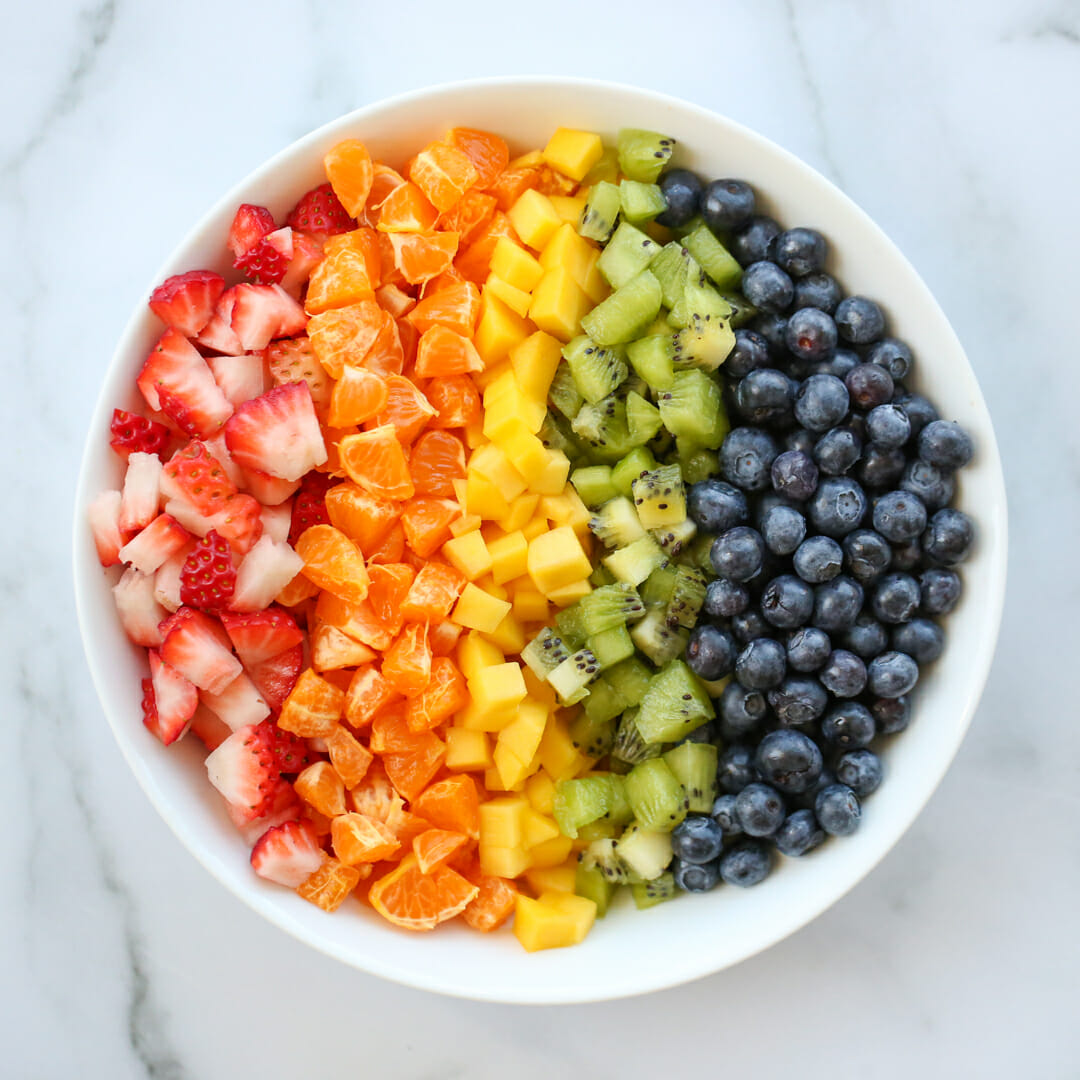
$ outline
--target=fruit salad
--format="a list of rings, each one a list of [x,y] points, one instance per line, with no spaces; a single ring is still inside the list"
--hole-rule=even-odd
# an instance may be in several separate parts
[[[639,909],[688,893],[760,883],[781,855],[797,858],[858,827],[862,802],[883,780],[879,740],[906,727],[919,668],[939,656],[974,528],[954,502],[955,472],[973,456],[971,438],[904,383],[914,359],[873,299],[846,295],[828,271],[825,237],[763,217],[746,181],[702,178],[673,164],[674,138],[627,128],[610,147],[595,133],[559,128],[543,148],[513,159],[499,134],[457,127],[404,162],[381,163],[354,137],[324,156],[326,182],[301,196],[282,224],[262,205],[240,205],[223,243],[232,271],[192,270],[163,281],[148,301],[163,330],[137,376],[138,410],[114,410],[110,443],[123,463],[118,486],[94,498],[89,523],[127,637],[147,653],[141,705],[147,731],[166,747],[188,736],[205,743],[207,780],[249,848],[252,873],[340,917],[381,917],[400,929],[426,932],[454,919],[485,933],[508,923],[526,950],[578,944],[625,884]]]

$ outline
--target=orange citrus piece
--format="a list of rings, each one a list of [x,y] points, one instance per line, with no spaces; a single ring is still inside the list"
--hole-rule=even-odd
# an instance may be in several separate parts
[[[470,158],[477,173],[477,188],[488,188],[507,166],[509,159],[509,150],[505,141],[497,135],[483,130],[459,127],[451,130],[447,136],[447,141],[462,150]]]
[[[324,166],[327,177],[335,193],[351,218],[357,218],[361,216],[372,187],[374,172],[372,160],[366,146],[357,139],[347,139],[336,144],[324,157]]]
[[[471,188],[452,208],[440,215],[438,227],[458,234],[460,245],[468,244],[491,219],[497,209],[497,201],[494,196]]]
[[[426,395],[430,403],[437,411],[436,417],[431,420],[429,427],[440,429],[466,427],[470,424],[479,421],[482,415],[480,394],[473,380],[467,376],[452,376],[434,380],[426,389]]]
[[[388,500],[402,500],[411,498],[415,491],[406,458],[394,424],[386,423],[371,430],[347,436],[339,442],[339,450],[342,466],[351,480],[369,493]]]
[[[455,261],[456,268],[466,279],[479,285],[484,283],[488,276],[493,253],[499,238],[504,236],[518,243],[518,239],[507,214],[499,209],[491,218],[484,227],[473,236],[467,247],[460,251]]]
[[[313,270],[305,299],[305,310],[310,315],[373,298],[375,288],[380,285],[381,267],[377,244],[372,230],[361,228],[335,237],[325,246],[323,258]]]
[[[320,524],[308,528],[298,539],[295,546],[296,551],[304,561],[304,573],[313,583],[346,601],[358,603],[366,598],[368,591],[368,575],[362,553],[348,536],[330,524]]]
[[[484,364],[470,339],[437,324],[424,332],[419,339],[414,373],[421,378],[466,374],[483,370]]]
[[[347,789],[355,787],[362,781],[374,759],[370,751],[340,724],[327,739],[327,746],[331,762]]]
[[[328,374],[335,379],[340,378],[346,362],[361,367],[368,366],[364,361],[383,327],[383,313],[372,298],[355,304],[329,310],[313,316],[308,323],[308,334],[317,357]]]
[[[425,232],[432,229],[439,213],[415,183],[407,182],[394,188],[380,206],[376,228],[383,232]]]
[[[416,931],[427,931],[461,913],[478,894],[479,889],[455,871],[447,867],[439,867],[430,874],[423,874],[414,853],[404,858],[398,867],[375,882],[368,892],[369,903],[381,915],[396,926]]]
[[[400,521],[396,521],[380,544],[369,554],[369,562],[377,564],[400,562],[404,558],[406,551],[405,534]]]
[[[409,177],[421,190],[434,207],[441,212],[445,212],[458,203],[466,191],[477,183],[479,175],[469,155],[456,146],[444,142],[436,141],[423,149],[412,161],[408,170]]]
[[[430,624],[429,629],[429,643],[432,650],[433,658],[449,656],[454,652],[464,628],[448,619],[439,622]]]
[[[346,482],[334,486],[326,493],[325,502],[330,522],[356,543],[366,557],[381,543],[400,516],[401,508],[397,503],[374,495],[353,483]]]
[[[325,737],[333,732],[341,716],[345,693],[310,669],[304,669],[283,705],[277,723],[280,728],[306,738]]]
[[[407,701],[400,701],[382,709],[373,719],[369,740],[369,747],[374,754],[384,755],[388,753],[411,753],[425,748],[428,744],[425,734],[410,731],[406,719]]]
[[[464,479],[466,475],[465,450],[460,438],[444,430],[429,430],[419,436],[410,451],[409,466],[417,494],[451,498],[455,495],[452,479]]]
[[[336,911],[361,880],[361,872],[355,868],[347,866],[333,858],[327,858],[323,865],[295,890],[300,896],[328,912]]]
[[[433,784],[421,793],[412,801],[412,809],[436,827],[459,832],[474,838],[478,837],[480,820],[479,814],[480,796],[475,781],[467,773],[448,777]]]
[[[385,407],[369,422],[369,426],[375,428],[391,425],[401,443],[407,445],[413,442],[436,412],[425,396],[410,379],[400,375],[387,375],[386,382],[388,397]]]
[[[488,876],[481,876],[478,883],[478,895],[466,906],[463,916],[464,920],[471,928],[484,932],[489,932],[500,927],[513,912],[518,891],[514,883],[506,879]]]
[[[392,642],[393,636],[376,617],[367,601],[358,604],[346,601],[325,590],[320,595],[315,607],[315,616],[322,622],[335,627],[352,638],[377,651],[382,651]]]
[[[427,829],[412,840],[413,851],[417,858],[419,868],[423,874],[429,874],[444,864],[463,847],[469,843],[469,838],[462,834],[440,829]]]
[[[329,424],[334,427],[345,427],[361,424],[375,415],[385,406],[388,394],[384,378],[380,374],[346,363],[332,391],[328,416]]]
[[[444,289],[426,295],[405,317],[405,321],[422,333],[436,325],[441,325],[471,339],[479,313],[480,293],[476,285],[471,280],[453,284]]]
[[[401,696],[373,665],[359,666],[353,675],[344,702],[345,718],[352,727],[359,729],[370,725],[377,714],[395,701]]]
[[[325,761],[319,761],[307,766],[297,777],[293,785],[298,797],[321,813],[331,818],[345,812],[345,789],[343,781],[331,764]]]
[[[449,657],[441,656],[432,658],[430,681],[420,695],[409,698],[406,709],[406,721],[410,730],[416,732],[431,730],[468,704],[469,696],[464,677]]]
[[[340,861],[348,865],[378,862],[387,859],[397,851],[400,846],[398,839],[385,823],[357,812],[347,813],[343,812],[331,821],[331,842],[335,854]]]
[[[417,497],[408,501],[402,511],[401,524],[404,530],[406,543],[415,555],[424,560],[439,549],[451,536],[450,526],[461,514],[461,506],[453,499],[426,497]]]
[[[508,168],[488,187],[488,191],[496,197],[499,208],[503,211],[509,211],[525,191],[538,186],[541,179],[540,169],[534,168]]]
[[[432,622],[446,618],[466,583],[466,578],[459,570],[447,564],[428,562],[417,574],[401,606],[404,617],[411,620]]]
[[[387,774],[397,791],[410,802],[424,790],[443,764],[446,752],[446,744],[432,732],[426,732],[416,738],[424,738],[423,746],[410,752],[387,753],[382,758]]]
[[[409,591],[416,573],[414,569],[406,563],[375,564],[368,569],[370,579],[368,600],[377,617],[390,630],[395,633],[399,631],[404,621],[402,610],[402,603]]]
[[[395,284],[384,284],[377,289],[375,295],[377,301],[387,314],[396,320],[402,317],[416,305],[416,299],[405,292]]]
[[[458,249],[459,237],[456,232],[439,232],[430,234],[408,233],[388,234],[393,256],[393,264],[403,279],[410,284],[419,284],[438,276],[450,267]]]
[[[396,690],[407,696],[421,692],[430,681],[432,659],[427,639],[426,624],[408,623],[386,651],[381,668],[382,674]]]

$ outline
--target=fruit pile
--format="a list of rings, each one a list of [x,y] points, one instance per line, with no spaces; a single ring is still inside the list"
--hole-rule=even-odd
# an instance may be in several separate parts
[[[955,605],[971,523],[951,507],[954,470],[971,457],[970,439],[902,385],[912,358],[870,300],[840,297],[820,234],[755,216],[752,189],[670,168],[673,139],[628,129],[611,149],[595,134],[559,128],[545,148],[513,160],[498,135],[457,127],[394,170],[350,138],[325,155],[326,182],[303,196],[280,227],[266,207],[241,205],[227,237],[235,281],[204,269],[173,276],[153,292],[149,305],[166,327],[138,374],[139,409],[114,411],[111,446],[126,461],[122,484],[92,502],[89,520],[103,567],[124,565],[113,591],[122,628],[149,660],[142,686],[145,727],[168,746],[191,731],[207,745],[206,773],[250,847],[253,871],[331,912],[353,897],[398,927],[426,931],[457,917],[485,932],[507,921],[528,950],[580,942],[623,882],[642,908],[684,891],[760,881],[770,865],[766,841],[794,855],[858,824],[858,802],[882,777],[871,739],[905,726],[917,668],[940,654],[944,636],[933,619]]]

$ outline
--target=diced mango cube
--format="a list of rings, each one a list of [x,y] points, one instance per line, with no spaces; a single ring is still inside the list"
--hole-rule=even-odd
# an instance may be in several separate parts
[[[562,223],[561,219],[547,196],[534,189],[527,189],[518,199],[509,211],[509,217],[515,231],[524,243],[535,250],[541,250]]]
[[[546,461],[542,469],[538,472],[533,472],[527,477],[532,491],[542,495],[557,495],[562,493],[566,486],[570,469],[570,461],[562,450],[555,448],[545,448]]]
[[[546,396],[535,397],[524,392],[513,379],[505,391],[493,383],[485,393],[483,430],[488,439],[496,439],[506,426],[515,423],[524,424],[528,432],[535,434],[542,427],[546,414]]]
[[[589,536],[588,523],[592,515],[574,488],[569,488],[556,495],[545,496],[541,499],[540,510],[544,516],[560,525],[570,525],[579,536]]]
[[[597,909],[594,901],[571,894],[548,892],[534,900],[520,893],[516,898],[513,930],[520,943],[530,952],[549,948],[562,947],[580,943],[594,924]]]
[[[519,794],[485,801],[479,805],[480,833],[479,838],[481,847],[486,846],[510,848],[522,848],[524,844],[524,833],[525,813],[531,808],[527,799]]]
[[[542,152],[544,160],[555,169],[572,179],[580,182],[603,155],[604,150],[602,139],[598,134],[560,127],[555,132]]]
[[[545,770],[540,770],[526,780],[524,792],[534,810],[540,814],[549,816],[553,814],[553,809],[555,793],[555,784]]]
[[[470,476],[474,473],[484,477],[493,483],[502,497],[508,504],[525,491],[527,485],[526,480],[506,452],[498,444],[490,443],[475,451],[470,458],[467,469]]]
[[[537,537],[551,530],[547,519],[541,514],[536,516],[520,527],[523,534],[530,542]]]
[[[562,526],[540,535],[530,541],[527,562],[528,572],[540,593],[548,594],[587,577],[592,571],[591,563],[578,537],[570,526]]]
[[[450,564],[459,570],[470,581],[474,581],[488,573],[492,566],[492,559],[481,532],[474,530],[446,541],[442,548],[442,554]]]
[[[554,712],[559,706],[558,698],[554,690],[546,680],[541,680],[529,667],[523,667],[523,672],[530,699],[544,703],[549,712]]]
[[[611,288],[598,267],[600,254],[599,250],[594,250],[588,266],[582,279],[578,282],[592,303],[597,305],[611,294]],[[665,324],[665,327],[657,331],[662,333],[669,331]]]
[[[509,711],[500,711],[494,712],[480,708],[472,702],[455,715],[454,724],[464,729],[470,731],[493,733],[497,732],[508,725],[514,719],[514,714]],[[493,755],[491,764],[495,764]]]
[[[512,348],[527,338],[533,331],[533,327],[502,300],[485,290],[482,294],[479,320],[473,341],[486,367],[490,368],[506,358]]]
[[[498,647],[488,641],[478,632],[473,631],[463,636],[457,647],[457,665],[468,681],[475,679],[480,671],[489,666],[500,665],[505,661],[504,655]]]
[[[564,223],[568,223],[576,227],[586,206],[587,199],[585,195],[578,194],[573,196],[561,195],[549,195],[553,206]]]
[[[538,261],[545,271],[561,267],[568,271],[580,287],[584,288],[584,283],[594,263],[599,257],[598,249],[588,240],[579,234],[574,225],[564,224],[558,229],[541,254]]]
[[[591,583],[586,578],[548,593],[548,598],[552,603],[561,608],[570,606],[592,591]]]
[[[529,311],[529,317],[537,327],[566,343],[581,332],[581,319],[593,306],[585,292],[578,284],[569,270],[561,266],[547,271],[534,291]]]
[[[530,848],[560,836],[560,830],[552,816],[538,812],[530,803],[530,807],[524,814],[523,824],[524,846]]]
[[[568,863],[564,862],[552,866],[542,867],[531,866],[524,874],[524,879],[529,889],[537,895],[547,892],[574,893],[576,882],[576,862]]]
[[[541,739],[545,730],[549,714],[548,710],[541,702],[525,701],[517,708],[514,720],[501,731],[498,740],[498,745],[504,747],[517,757],[523,766],[528,766],[536,755]],[[524,679],[521,685],[524,691]]]
[[[520,653],[526,644],[526,639],[524,629],[511,610],[501,621],[495,629],[486,635],[488,639],[508,653]]]
[[[521,317],[526,317],[531,301],[530,293],[511,285],[494,274],[490,274],[484,286],[485,292],[489,292],[502,301],[512,310]]]
[[[572,853],[574,846],[574,841],[567,837],[561,836],[540,843],[528,850],[531,866],[540,869],[557,867],[565,863]],[[576,867],[576,857],[574,861]]]
[[[518,384],[524,394],[540,400],[546,400],[551,383],[561,358],[561,345],[557,339],[541,331],[537,331],[511,351],[509,358]]]
[[[481,731],[474,731],[452,725],[446,732],[446,751],[445,764],[448,769],[459,771],[482,771],[493,766],[492,746],[488,735]]]
[[[492,596],[469,581],[464,588],[452,613],[452,620],[462,626],[488,633],[494,631],[502,620],[511,610],[511,603]]]
[[[499,789],[509,791],[522,790],[528,767],[518,759],[507,747],[496,742],[493,754],[494,765],[499,777]]]
[[[584,758],[579,753],[571,738],[565,720],[552,716],[548,721],[538,751],[540,762],[546,772],[556,781],[573,778],[576,774],[576,770],[584,764]]]
[[[525,574],[527,569],[528,542],[521,531],[517,529],[497,539],[490,541],[487,546],[491,559],[491,571],[495,582],[501,585]]]
[[[495,245],[490,264],[491,272],[507,283],[522,291],[531,292],[542,276],[543,268],[535,257],[509,237],[500,235]]]
[[[548,477],[549,461],[547,449],[539,438],[529,431],[524,421],[515,418],[502,425],[497,434],[492,437],[517,471],[534,490],[537,480],[542,482]]]
[[[468,681],[469,688],[474,704],[483,709],[494,712],[511,711],[526,697],[527,691],[520,665],[512,661],[505,661],[500,664],[486,666],[477,671]]]
[[[481,844],[479,851],[481,873],[486,875],[511,879],[520,875],[530,866],[529,854],[523,848],[504,848]]]
[[[522,624],[536,623],[546,623],[550,614],[547,599],[533,588],[529,578],[529,587],[516,589],[513,596],[512,609],[514,616]]]
[[[451,534],[455,538],[460,537],[468,533],[479,529],[482,523],[482,519],[478,515],[468,514],[461,514],[449,526]]]
[[[490,595],[502,600],[507,601],[511,599],[509,591],[505,586],[496,584],[492,575],[488,574],[487,576],[476,582],[477,586]]]
[[[467,514],[477,516],[484,520],[499,520],[509,513],[510,505],[493,481],[476,471],[470,471],[467,476],[465,509]],[[484,449],[485,444],[479,448]]]

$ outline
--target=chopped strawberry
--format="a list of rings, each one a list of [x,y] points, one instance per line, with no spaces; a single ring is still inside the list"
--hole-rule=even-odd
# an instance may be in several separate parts
[[[136,451],[128,455],[122,497],[119,525],[121,530],[129,533],[142,529],[157,516],[160,502],[160,480],[162,465],[160,458],[155,454]]]
[[[265,363],[261,353],[251,353],[242,355],[216,356],[207,357],[206,361],[219,388],[234,407],[251,398],[259,396],[268,388],[268,383]]]
[[[233,297],[227,292],[219,302],[217,308],[207,324],[195,339],[199,345],[207,349],[230,356],[242,354],[244,350],[231,324]],[[226,296],[230,297],[227,305],[223,307],[222,301]]]
[[[263,536],[269,536],[275,543],[288,543],[292,504],[289,500],[277,506],[263,506],[260,515],[263,526]]]
[[[206,270],[196,270],[170,277],[152,292],[149,302],[150,309],[168,325],[188,337],[194,337],[206,326],[214,312],[215,306],[225,287],[225,281],[219,274]]]
[[[229,638],[218,621],[189,607],[181,607],[177,612],[169,616],[161,625],[164,640],[160,650],[162,658],[199,688],[215,694],[221,694],[242,671],[240,661],[232,654]]]
[[[190,731],[202,741],[208,751],[214,751],[232,732],[231,728],[205,705],[200,704],[191,720]]]
[[[289,613],[278,607],[272,607],[265,610],[251,613],[224,612],[221,616],[221,621],[240,660],[249,669],[294,648],[303,641],[303,633]]]
[[[277,284],[282,281],[293,255],[293,233],[291,228],[286,227],[266,235],[235,260],[234,267],[243,271],[248,279],[257,284]]]
[[[248,676],[242,672],[220,695],[211,694],[206,691],[200,691],[200,700],[233,731],[245,726],[258,724],[269,715],[271,710]]]
[[[264,720],[255,727],[256,736],[271,754],[280,773],[293,775],[298,773],[310,763],[313,759],[306,741],[295,734],[282,730],[273,720]]]
[[[299,487],[299,480],[283,480],[256,469],[244,469],[243,474],[245,487],[264,507],[280,505],[290,498]]]
[[[122,561],[128,563],[145,574],[152,574],[167,560],[187,544],[191,535],[167,512],[160,515],[120,549],[119,556]]]
[[[248,674],[273,711],[279,711],[296,683],[304,664],[304,653],[302,643],[292,648],[259,663],[248,667]]]
[[[248,822],[265,814],[272,804],[280,774],[276,767],[272,756],[255,736],[255,726],[245,726],[224,740],[205,760],[209,780],[236,812],[241,821]]]
[[[235,258],[239,258],[254,246],[265,236],[273,232],[276,226],[272,215],[267,208],[251,204],[241,204],[237,210],[228,233],[228,246]]]
[[[171,458],[164,467],[161,478],[161,490],[167,499],[182,498],[200,514],[207,517],[228,506],[229,497],[237,494],[237,490],[219,461],[212,456],[203,442],[194,440]]]
[[[294,336],[306,330],[307,316],[300,304],[278,285],[259,285],[242,283],[227,291],[218,307],[226,303],[231,305],[230,326],[241,346],[241,351],[255,351],[263,349],[274,339]]]
[[[155,598],[155,576],[141,573],[133,567],[128,567],[113,588],[113,595],[122,627],[130,640],[138,646],[159,647],[164,639],[159,625],[167,616],[167,611]]]
[[[289,536],[289,542],[294,545],[301,534],[307,529],[314,525],[330,523],[324,496],[310,490],[302,489],[294,500],[293,505]]]
[[[110,429],[113,436],[110,445],[117,453],[126,458],[133,452],[141,452],[160,455],[168,442],[170,434],[166,426],[136,414],[118,408],[114,410]]]
[[[228,449],[238,464],[245,468],[257,469],[283,479],[298,480],[311,469],[327,461],[327,453],[308,387],[304,382],[277,387],[239,406],[228,422],[225,432]]]
[[[334,383],[317,358],[310,341],[306,336],[272,342],[264,352],[273,384],[277,386],[303,381],[308,385],[317,416],[324,422],[328,413]]]
[[[250,494],[238,493],[228,497],[223,507],[211,515],[202,515],[184,498],[171,498],[166,504],[165,510],[183,524],[195,536],[204,536],[213,528],[229,542],[237,554],[243,555],[257,542],[262,531],[261,506]]]
[[[162,659],[158,652],[152,649],[148,653],[151,675],[150,701],[152,708],[147,712],[147,686],[144,680],[144,725],[166,745],[172,744],[184,734],[198,706],[198,695],[195,686],[178,671]]]
[[[332,190],[331,183],[324,183],[309,191],[303,196],[287,217],[286,223],[295,230],[323,238],[327,236],[352,230],[356,226]]]
[[[184,563],[194,544],[189,543],[160,566],[154,576],[154,599],[169,613],[175,612],[182,606],[180,598],[181,576]],[[161,615],[162,620],[167,616]]]
[[[323,258],[323,245],[319,238],[299,232],[293,232],[293,256],[280,283],[283,289],[295,298],[299,299],[301,291],[308,281],[313,270]]]
[[[243,470],[233,461],[226,444],[224,428],[211,438],[204,440],[207,451],[221,465],[232,484],[239,489],[243,482]]]
[[[219,611],[228,607],[234,592],[237,575],[229,543],[212,528],[196,545],[187,558],[181,572],[181,586],[180,593],[182,604],[207,612]]]
[[[116,565],[120,560],[120,552],[126,541],[119,524],[122,502],[122,495],[120,491],[106,490],[97,495],[87,506],[87,516],[99,560],[104,567]]]
[[[288,584],[303,570],[304,561],[288,543],[277,543],[267,536],[262,536],[246,554],[238,570],[235,590],[230,606],[233,611],[242,612],[260,611],[268,607]]]
[[[303,805],[291,784],[283,778],[279,777],[272,790],[268,801],[269,805],[263,815],[250,821],[243,820],[244,815],[227,803],[226,807],[230,817],[246,842],[252,846],[269,828],[302,818]]]
[[[211,370],[194,346],[175,329],[169,327],[148,356],[137,379],[137,383],[150,407],[164,411],[186,432],[195,436],[211,436],[231,416],[233,409],[215,382]]]
[[[289,821],[269,828],[256,842],[251,852],[250,860],[255,873],[268,880],[290,888],[297,888],[321,867],[327,857],[319,844],[317,832],[310,821],[301,819]]]

